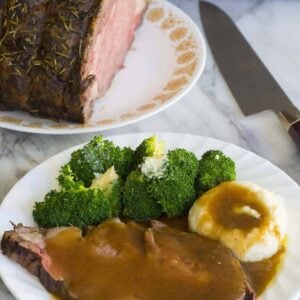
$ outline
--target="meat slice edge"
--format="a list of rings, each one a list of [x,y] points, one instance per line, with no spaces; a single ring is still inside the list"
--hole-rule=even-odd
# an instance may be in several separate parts
[[[51,274],[50,269],[51,259],[44,250],[45,244],[44,242],[45,238],[51,238],[66,228],[57,228],[48,230],[44,230],[36,228],[26,227],[20,224],[14,227],[14,230],[6,231],[3,236],[1,243],[2,253],[21,265],[34,275],[37,276],[45,288],[50,292],[64,299],[78,299],[68,291],[64,281],[58,274]],[[150,249],[147,250],[159,250],[158,242],[155,238],[159,238],[160,231],[165,229],[167,227],[163,226],[156,222],[152,228],[145,231],[145,240],[148,245],[149,242]],[[255,300],[255,294],[249,282],[245,280],[245,293],[239,298],[233,300]]]
[[[51,264],[51,259],[44,250],[44,239],[43,234],[46,233],[37,228],[25,227],[21,224],[18,224],[13,230],[5,232],[1,241],[1,247],[2,253],[26,269],[32,274],[38,278],[42,284],[50,293],[68,300],[76,300],[77,298],[70,294],[65,285],[63,279],[55,277],[49,270],[49,264]]]
[[[80,78],[79,74],[81,54],[81,45],[82,41],[85,37],[90,21],[100,8],[101,0],[75,1],[64,1],[54,0],[49,3],[47,12],[48,16],[44,32],[42,34],[42,41],[38,53],[38,61],[41,63],[36,65],[31,75],[33,76],[30,88],[30,95],[28,101],[30,107],[33,107],[37,115],[48,116],[55,119],[65,118],[74,121],[82,122],[82,108],[79,99]]]
[[[147,5],[146,0],[117,0],[113,2],[109,0],[102,0],[101,9],[98,15],[94,17],[90,25],[89,31],[83,43],[83,54],[81,68],[81,93],[80,100],[84,107],[83,115],[87,122],[92,112],[94,100],[104,96],[109,88],[116,73],[122,67],[128,51],[133,42],[135,29],[141,24],[143,15]]]

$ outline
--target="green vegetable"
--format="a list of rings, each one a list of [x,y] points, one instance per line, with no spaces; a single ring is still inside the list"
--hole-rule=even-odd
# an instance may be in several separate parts
[[[212,188],[225,181],[230,181],[236,179],[236,175],[235,164],[232,159],[224,155],[223,151],[215,150],[211,150],[204,153],[204,154],[199,162],[199,174],[196,180],[196,186],[198,194],[200,195],[204,192]]]
[[[50,191],[45,197],[44,201],[36,203],[33,212],[34,219],[41,226],[47,228],[72,225],[83,228],[89,225],[96,225],[107,219],[122,216],[137,220],[146,220],[158,218],[164,213],[171,217],[181,216],[187,212],[193,203],[197,195],[202,193],[224,181],[234,180],[236,175],[234,162],[220,151],[216,150],[207,151],[199,162],[193,153],[183,149],[176,149],[165,153],[165,147],[163,142],[158,141],[156,135],[144,140],[135,151],[129,148],[121,148],[99,136],[95,138],[81,149],[72,153],[70,162],[66,164],[61,168],[58,178],[60,189]]]
[[[175,217],[180,216],[187,212],[192,205],[195,199],[195,193],[194,182],[193,178],[182,172],[175,175],[166,175],[162,178],[155,179],[152,183],[150,189],[152,196],[156,198],[163,208],[163,211],[170,217]]]
[[[162,206],[163,211],[170,217],[174,217],[182,215],[188,211],[195,199],[195,191],[194,182],[197,174],[198,164],[198,160],[194,154],[184,149],[174,149],[176,150],[169,151],[166,158],[166,161],[163,165],[163,171],[162,175],[156,176],[152,175],[149,179],[149,184],[148,191],[153,198]],[[142,165],[140,169],[144,169]]]
[[[138,171],[133,171],[128,175],[124,188],[123,201],[124,207],[123,212],[123,216],[127,218],[138,220],[145,220],[157,218],[162,214],[162,208],[160,204],[156,200],[148,191],[150,180],[145,176]]]
[[[153,136],[147,139],[146,139],[138,146],[134,152],[133,163],[132,167],[135,169],[143,162],[145,157],[154,157],[158,158],[160,157],[164,154],[165,148],[165,144],[164,142],[160,142],[158,141],[157,136]]]
[[[70,173],[68,167],[64,167],[59,178],[61,186],[63,186],[61,191],[53,190],[46,195],[44,202],[36,202],[33,212],[34,220],[42,227],[49,228],[59,226],[69,226],[71,225],[83,228],[89,225],[95,225],[107,219],[120,216],[121,206],[122,180],[116,176],[113,168],[110,169],[98,179],[95,180],[95,187],[85,188],[83,183],[73,182],[74,175]],[[108,178],[113,178],[112,182]]]
[[[117,146],[116,150],[113,164],[118,174],[119,175],[125,180],[127,176],[130,172],[132,170],[133,156],[134,152],[131,148],[127,147],[122,148],[118,147]]]
[[[78,190],[76,191],[84,190],[82,191],[86,190],[82,181],[78,180],[77,176],[73,173],[69,164],[66,164],[61,168],[60,173],[57,179],[60,186],[62,190]]]
[[[101,174],[114,165],[118,174],[124,179],[130,171],[132,163],[133,155],[133,150],[127,147],[123,148],[116,146],[111,142],[107,140],[104,140],[102,136],[96,137],[81,149],[78,150],[72,153],[71,158],[69,164],[72,171],[78,180],[82,181],[86,187],[89,187],[96,175],[94,174]]]
[[[127,217],[135,219],[147,219],[159,217],[163,211],[170,217],[183,215],[190,207],[195,199],[195,190],[194,183],[198,170],[198,160],[194,154],[184,149],[176,149],[168,152],[164,159],[162,144],[158,142],[156,137],[145,139],[135,152],[135,162],[138,166],[138,170],[133,172],[129,175],[125,184],[123,200],[124,204],[123,214]],[[155,164],[157,166],[152,168],[151,164]],[[161,165],[161,169],[156,168]]]
[[[176,170],[182,171],[190,175],[190,177],[194,178],[197,176],[198,170],[198,160],[194,153],[188,151],[184,149],[178,148],[168,152],[169,169],[170,168],[173,172],[176,172]]]

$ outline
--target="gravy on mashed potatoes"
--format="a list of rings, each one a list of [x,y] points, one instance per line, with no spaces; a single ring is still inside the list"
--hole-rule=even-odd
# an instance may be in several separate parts
[[[191,231],[196,232],[202,235],[221,241],[223,245],[231,249],[240,260],[246,262],[251,262],[260,261],[271,257],[281,249],[286,234],[287,222],[286,212],[280,196],[261,187],[253,183],[247,182],[232,181],[225,182],[203,194],[194,204],[190,210],[189,215],[189,227]]]

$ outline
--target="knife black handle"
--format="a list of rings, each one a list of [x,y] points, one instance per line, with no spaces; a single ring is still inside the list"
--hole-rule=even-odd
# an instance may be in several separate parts
[[[291,136],[297,145],[300,150],[300,120],[295,121],[297,122],[292,123],[289,127],[288,131]]]
[[[290,135],[300,150],[300,112],[298,111],[296,111],[292,113],[285,111],[280,111],[279,114],[280,119]]]

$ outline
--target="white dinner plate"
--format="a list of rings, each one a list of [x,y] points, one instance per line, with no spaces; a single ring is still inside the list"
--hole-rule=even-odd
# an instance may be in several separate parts
[[[168,148],[184,148],[194,152],[199,157],[206,151],[210,149],[220,149],[233,158],[236,164],[238,179],[251,181],[282,195],[288,216],[288,235],[287,250],[283,265],[272,284],[268,288],[260,299],[267,300],[299,300],[300,294],[300,244],[299,240],[300,234],[300,187],[291,178],[278,168],[266,160],[246,150],[231,144],[208,138],[184,134],[162,133],[158,135],[160,139],[166,141]],[[44,162],[25,175],[13,188],[5,198],[0,208],[0,238],[4,231],[12,229],[10,221],[30,226],[36,226],[32,217],[32,209],[35,202],[43,200],[45,194],[51,189],[56,187],[56,177],[61,166],[69,160],[71,152],[80,147],[78,146],[60,153]],[[20,300],[51,300],[50,296],[35,277],[31,275],[23,268],[0,253],[0,274],[3,280],[15,297]],[[116,136],[108,138],[119,145],[135,147],[145,138],[152,134],[143,133]]]
[[[34,117],[25,112],[15,111],[0,111],[0,127],[21,131],[48,134],[70,134],[105,130],[127,125],[151,116],[163,110],[183,97],[197,81],[203,71],[206,59],[206,50],[203,37],[198,28],[194,23],[185,13],[175,6],[164,0],[153,0],[149,5],[145,15],[143,23],[137,31],[134,42],[126,58],[123,68],[117,73],[109,90],[103,98],[95,101],[94,110],[89,124],[78,124],[62,121],[58,123],[52,120]]]

